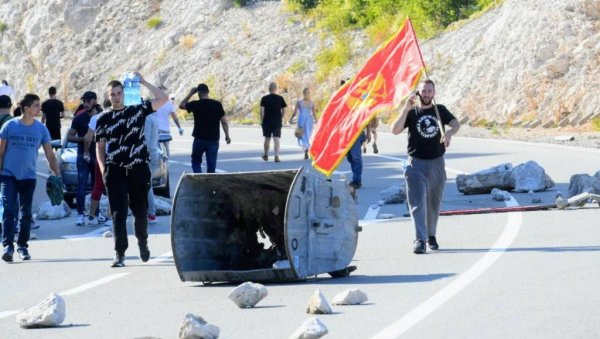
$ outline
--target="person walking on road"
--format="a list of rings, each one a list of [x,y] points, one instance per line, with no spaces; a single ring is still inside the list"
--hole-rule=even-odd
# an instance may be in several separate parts
[[[314,101],[311,100],[309,87],[303,89],[303,99],[298,101],[295,106],[294,111],[289,120],[289,124],[291,125],[294,117],[298,114],[297,128],[296,131],[303,131],[300,136],[296,135],[299,145],[304,149],[304,159],[308,159],[308,151],[310,147],[310,139],[312,134],[313,126],[317,121]]]
[[[268,157],[271,137],[273,138],[274,148],[274,162],[280,162],[280,158],[279,156],[282,121],[285,114],[285,109],[287,105],[283,97],[277,94],[277,84],[273,82],[269,84],[269,94],[261,98],[260,107],[260,113],[261,123],[264,139],[264,151],[262,157],[263,161],[268,161]]]
[[[144,133],[145,118],[167,102],[168,98],[163,91],[146,81],[140,73],[136,72],[136,76],[140,78],[140,84],[146,87],[154,96],[154,100],[149,100],[137,105],[127,106],[123,104],[124,95],[122,82],[114,80],[108,83],[108,93],[112,105],[110,109],[105,110],[98,119],[96,129],[96,148],[97,160],[104,179],[113,219],[114,246],[115,254],[111,267],[123,267],[128,244],[126,224],[129,206],[134,217],[134,227],[140,253],[140,257],[143,262],[147,262],[150,257],[147,228],[148,224],[148,202],[147,198],[151,177],[148,163],[149,159]]]
[[[166,134],[171,135],[170,128],[169,117],[171,117],[173,121],[177,126],[179,135],[182,136],[184,132],[176,113],[174,101],[175,99],[173,96],[170,101],[169,101],[159,108],[157,110],[155,114],[158,125],[158,134]],[[170,156],[169,142],[165,142],[167,156]],[[163,87],[158,87],[164,91],[166,89]]]
[[[42,115],[41,122],[45,124],[49,131],[51,136],[52,140],[61,140],[61,124],[60,120],[64,118],[64,106],[63,102],[56,98],[57,91],[55,87],[51,87],[48,89],[49,99],[43,102],[42,107]]]
[[[192,88],[188,94],[180,103],[179,108],[187,111],[193,113],[194,121],[194,125],[192,135],[194,138],[191,159],[192,169],[194,173],[202,173],[201,167],[203,155],[206,154],[206,163],[207,173],[215,173],[219,146],[220,135],[219,124],[220,124],[225,134],[225,139],[227,144],[231,143],[229,132],[229,125],[221,102],[209,98],[209,89],[207,85],[202,83],[195,88]],[[188,102],[192,96],[198,92],[199,100]]]
[[[73,120],[67,135],[68,141],[77,143],[77,158],[76,162],[78,177],[78,185],[76,198],[78,215],[77,217],[76,226],[84,226],[88,223],[93,225],[97,223],[96,219],[96,215],[90,213],[86,221],[85,210],[85,201],[88,185],[88,181],[91,181],[91,187],[94,187],[95,181],[95,172],[96,160],[95,145],[93,142],[86,147],[85,137],[88,132],[90,120],[97,112],[96,104],[97,100],[97,94],[91,91],[86,91],[81,98],[84,106],[84,113],[77,115]],[[94,213],[98,213],[97,209]]]
[[[27,260],[31,258],[28,248],[32,218],[32,205],[34,192],[36,187],[38,150],[41,145],[43,149],[52,175],[59,176],[59,170],[55,155],[52,149],[50,135],[46,127],[35,119],[40,113],[41,108],[39,96],[33,94],[26,94],[20,104],[22,113],[21,117],[10,120],[4,124],[0,130],[0,193],[4,210],[2,216],[2,241],[4,249],[2,259],[7,262],[13,261],[15,232],[20,210],[21,215],[20,224],[20,229],[17,242],[17,252],[22,260]]]
[[[409,96],[401,113],[392,124],[391,132],[396,136],[408,127],[408,158],[406,163],[405,176],[409,209],[415,227],[416,235],[413,250],[414,254],[422,254],[426,252],[426,242],[431,250],[437,250],[439,246],[436,237],[437,225],[446,178],[444,155],[446,150],[450,145],[452,136],[458,132],[460,125],[458,121],[444,105],[434,105],[435,85],[429,78],[419,84],[418,92]],[[443,125],[448,125],[451,127],[444,132]],[[417,96],[421,104],[417,105]]]

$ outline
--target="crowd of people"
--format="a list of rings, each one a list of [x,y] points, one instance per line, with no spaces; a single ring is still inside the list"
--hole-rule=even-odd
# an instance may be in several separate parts
[[[86,91],[81,97],[82,104],[76,111],[65,139],[77,144],[77,226],[99,224],[112,225],[114,232],[114,258],[111,267],[122,267],[128,245],[126,223],[129,208],[132,212],[141,261],[148,261],[150,257],[147,228],[149,223],[156,222],[154,198],[151,187],[151,174],[158,165],[158,135],[164,133],[170,134],[170,117],[176,125],[181,136],[185,132],[176,115],[174,97],[169,100],[164,88],[150,83],[137,72],[141,85],[146,87],[154,98],[135,105],[124,105],[123,83],[115,80],[109,82],[106,89],[107,96],[101,108],[96,92]],[[13,90],[4,79],[0,88],[0,192],[3,208],[2,217],[3,261],[11,262],[15,251],[14,238],[18,222],[20,227],[16,250],[22,260],[29,260],[28,242],[32,221],[31,205],[36,184],[36,168],[38,149],[42,147],[53,176],[60,175],[57,161],[49,141],[60,139],[61,121],[65,115],[65,105],[56,98],[56,87],[48,88],[48,99],[42,103],[36,94],[26,94],[11,116]],[[452,135],[459,129],[457,120],[444,106],[432,104],[435,88],[434,83],[429,80],[420,84],[418,95],[412,95],[406,102],[405,108],[392,124],[392,133],[398,134],[408,127],[408,163],[406,171],[408,202],[416,233],[414,253],[425,253],[425,243],[435,250],[438,246],[435,236],[440,203],[446,178],[444,167],[443,155]],[[194,173],[201,173],[204,157],[207,173],[215,173],[222,128],[227,144],[231,143],[228,121],[222,103],[209,97],[211,89],[205,84],[200,84],[189,91],[178,107],[192,114],[194,119],[191,166]],[[274,162],[280,162],[280,139],[287,103],[277,92],[277,83],[269,83],[268,94],[262,97],[260,103],[260,119],[264,139],[263,160],[268,161],[272,138]],[[301,99],[296,102],[289,123],[297,116],[295,136],[304,152],[304,160],[309,158],[310,139],[318,114],[308,88],[304,88]],[[351,188],[358,189],[362,187],[362,153],[366,151],[366,145],[373,137],[373,152],[378,153],[376,141],[377,120],[373,118],[346,154],[352,170]],[[100,214],[99,201],[105,190],[110,205],[108,215]],[[88,182],[92,183],[91,205],[86,216],[85,199]],[[443,126],[438,126],[438,120],[451,128],[444,132]],[[195,94],[199,100],[191,100]],[[41,115],[41,122],[36,120]]]

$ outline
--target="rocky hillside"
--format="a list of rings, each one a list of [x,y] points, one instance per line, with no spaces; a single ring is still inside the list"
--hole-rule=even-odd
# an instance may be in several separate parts
[[[316,84],[314,56],[325,44],[312,23],[286,13],[280,1],[251,1],[247,7],[235,8],[230,0],[139,0],[135,1],[97,0],[0,0],[0,20],[6,27],[0,34],[0,79],[7,79],[20,96],[29,90],[44,95],[48,86],[57,85],[61,97],[75,104],[83,90],[94,90],[101,93],[106,82],[130,70],[140,70],[149,80],[165,86],[171,94],[179,98],[200,82],[207,82],[216,97],[223,101],[227,110],[249,120],[260,96],[264,94],[268,82],[274,80],[291,89],[287,99],[296,97],[303,86],[309,85],[321,93],[330,93],[336,82]],[[444,103],[460,116],[483,122],[495,121],[532,126],[543,124],[547,126],[586,121],[600,112],[600,17],[600,0],[505,0],[502,5],[432,40],[421,42],[431,77],[438,82],[438,102]],[[354,61],[340,72],[340,78],[352,75],[374,48],[368,45],[363,33],[355,32]]]
[[[430,75],[440,84],[438,101],[447,103],[456,113],[468,115],[472,121],[494,121],[531,126],[543,125],[547,127],[570,124],[575,125],[589,121],[591,117],[600,115],[600,24],[600,0],[506,0],[501,6],[454,30],[422,44],[424,56],[432,70]]]

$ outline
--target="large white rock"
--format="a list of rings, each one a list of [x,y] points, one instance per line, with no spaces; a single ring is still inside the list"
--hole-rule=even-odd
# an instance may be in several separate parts
[[[321,292],[320,289],[316,289],[309,299],[308,307],[306,312],[310,314],[329,314],[333,312],[329,304]]]
[[[254,307],[257,303],[268,295],[266,287],[262,284],[249,282],[245,282],[234,289],[230,292],[228,296],[238,307],[243,308],[250,308]]]
[[[550,177],[546,174],[544,169],[534,161],[529,161],[513,168],[512,173],[514,180],[515,186],[513,190],[514,192],[518,192],[541,191],[553,187],[554,183]]]
[[[172,208],[172,204],[170,200],[166,198],[159,196],[155,195],[155,199],[156,215],[170,215],[171,213]]]
[[[64,320],[66,313],[65,303],[63,298],[52,292],[49,297],[44,300],[40,303],[28,309],[17,315],[16,320],[17,324],[22,328],[43,327],[55,327],[61,324]]]
[[[303,322],[303,323],[288,339],[317,339],[322,337],[328,333],[328,329],[319,319],[315,317],[311,317]]]
[[[187,314],[184,319],[184,321],[180,329],[179,338],[182,339],[218,339],[220,331],[218,327],[208,323],[201,317],[193,314]]]
[[[406,201],[406,192],[404,188],[398,185],[394,185],[385,190],[380,192],[381,197],[385,204],[398,204],[402,203]]]
[[[348,289],[336,295],[333,299],[332,304],[335,305],[357,305],[366,302],[368,299],[366,293],[358,289]]]
[[[65,201],[61,201],[60,205],[53,206],[49,201],[45,201],[38,209],[37,214],[37,219],[42,220],[51,220],[60,219],[68,216],[71,214],[71,210]]]

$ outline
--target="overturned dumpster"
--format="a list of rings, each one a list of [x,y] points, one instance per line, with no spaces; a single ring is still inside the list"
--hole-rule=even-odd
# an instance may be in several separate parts
[[[295,170],[215,174],[183,174],[175,194],[171,219],[171,237],[174,259],[181,280],[206,282],[225,281],[237,282],[246,281],[282,281],[299,280],[322,273],[330,273],[333,277],[338,272],[346,270],[354,255],[357,244],[359,228],[355,203],[345,180],[327,178],[315,171],[301,169]]]

